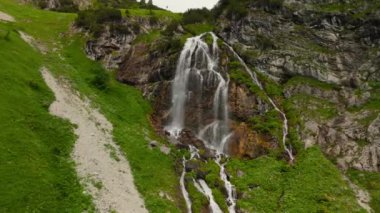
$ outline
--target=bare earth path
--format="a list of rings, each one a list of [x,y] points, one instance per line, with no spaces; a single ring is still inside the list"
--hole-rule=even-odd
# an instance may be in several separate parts
[[[369,204],[371,200],[370,194],[365,190],[356,185],[350,181],[348,177],[344,176],[343,176],[344,178],[348,183],[351,188],[354,192],[357,199],[358,204],[369,213],[370,213],[374,212],[370,206]]]
[[[0,11],[0,19],[1,21],[14,22],[15,20],[13,17],[5,13]]]
[[[73,158],[77,164],[76,169],[86,189],[93,197],[97,210],[101,212],[109,212],[114,210],[119,213],[147,212],[144,206],[144,203],[134,185],[130,167],[128,162],[125,158],[119,151],[112,138],[112,126],[102,114],[97,110],[90,107],[89,101],[84,101],[72,90],[68,84],[63,81],[55,79],[46,68],[42,68],[41,72],[46,83],[55,94],[56,100],[50,107],[50,113],[63,118],[67,119],[72,123],[78,125],[74,133],[78,136],[73,153]]]

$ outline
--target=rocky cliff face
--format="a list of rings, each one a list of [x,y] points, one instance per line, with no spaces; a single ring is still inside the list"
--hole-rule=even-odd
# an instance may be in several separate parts
[[[361,17],[352,14],[359,11],[351,10],[343,12],[330,11],[331,4],[320,5],[316,3],[302,4],[297,1],[288,1],[282,9],[269,13],[253,7],[245,18],[237,20],[223,19],[220,23],[219,33],[226,40],[240,48],[242,54],[247,56],[251,64],[274,76],[283,78],[288,76],[299,75],[312,77],[321,81],[339,84],[350,84],[354,81],[365,80],[378,80],[379,56],[380,28],[379,11],[374,11]],[[256,57],[250,57],[253,53]],[[367,7],[361,10],[368,10]]]
[[[376,82],[380,81],[380,30],[379,11],[371,9],[369,5],[363,3],[354,9],[350,9],[353,3],[347,0],[347,8],[338,11],[328,6],[337,2],[295,1],[285,1],[283,7],[272,10],[251,6],[247,15],[242,18],[227,17],[222,13],[217,26],[217,34],[234,47],[249,65],[265,76],[275,80],[281,85],[283,99],[294,107],[300,123],[291,127],[298,135],[306,148],[316,144],[343,169],[352,168],[370,171],[380,171],[380,149],[379,86]],[[151,35],[156,30],[165,30],[169,24],[169,20],[152,21],[147,18],[135,18],[124,19],[122,30],[108,27],[99,38],[88,41],[86,51],[92,59],[103,61],[106,67],[118,70],[117,77],[119,81],[136,86],[141,89],[146,97],[153,102],[154,110],[152,119],[158,131],[164,134],[163,127],[167,124],[170,107],[171,85],[181,47],[176,47],[168,37],[141,42],[144,35]],[[231,154],[242,157],[254,158],[279,148],[279,139],[274,132],[260,131],[250,119],[257,117],[265,117],[258,122],[269,122],[266,116],[272,109],[265,98],[251,89],[249,85],[232,78],[228,95],[231,120],[231,127],[235,132],[229,148]],[[186,129],[180,140],[186,144],[200,144],[192,131]],[[210,108],[211,101],[200,104],[195,103],[187,115],[189,122],[197,118],[193,116],[199,107]],[[235,60],[227,49],[223,49],[222,63],[228,70],[228,63]],[[185,33],[181,27],[177,27],[171,37],[183,40]],[[281,98],[276,98],[280,104]],[[272,118],[278,116],[269,114]],[[361,16],[354,14],[366,14]]]
[[[285,84],[284,94],[299,111],[299,115],[302,120],[300,135],[307,148],[314,143],[320,145],[326,154],[336,160],[339,166],[344,169],[351,168],[370,171],[379,171],[380,167],[379,154],[379,115],[380,109],[377,83],[380,79],[380,18],[379,4],[357,1],[348,1],[344,3],[335,1],[285,1],[284,5],[279,9],[267,11],[252,5],[247,16],[241,19],[227,18],[222,15],[218,30],[220,36],[234,46],[250,65],[255,67],[266,75],[280,82],[294,82]],[[291,80],[296,76],[302,76],[317,80],[313,83],[308,85],[308,79]],[[322,102],[333,107],[316,113],[322,106]],[[325,119],[321,119],[328,109],[334,111]],[[327,87],[318,82],[330,83]]]

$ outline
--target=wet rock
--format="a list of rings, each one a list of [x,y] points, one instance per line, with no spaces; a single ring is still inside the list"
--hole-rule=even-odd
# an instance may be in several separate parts
[[[191,161],[187,161],[185,166],[186,172],[190,172],[192,171],[199,170],[200,166],[200,162],[199,162],[196,160],[189,160]]]
[[[170,154],[171,150],[170,148],[164,145],[163,144],[160,148],[160,151],[165,154],[168,155]]]
[[[198,139],[194,133],[190,130],[188,129],[184,129],[180,134],[180,136],[178,140],[183,144],[187,145],[191,145],[199,149],[201,149],[206,150],[205,146],[202,140]]]
[[[158,147],[159,143],[156,141],[150,141],[149,143],[149,147],[152,149]]]

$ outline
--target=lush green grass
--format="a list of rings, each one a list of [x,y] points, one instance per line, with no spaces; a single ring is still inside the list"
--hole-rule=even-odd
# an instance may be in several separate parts
[[[337,106],[335,104],[323,99],[316,98],[312,96],[305,94],[298,94],[293,96],[292,96],[288,101],[297,106],[299,116],[304,115],[313,119],[322,121],[330,119],[336,117],[338,114]]]
[[[113,71],[107,73],[111,78],[103,89],[96,87],[93,82],[100,73],[106,73],[100,64],[89,60],[84,53],[84,39],[71,34],[61,34],[68,31],[68,26],[75,19],[75,15],[69,14],[54,13],[47,11],[37,10],[28,6],[18,5],[8,0],[0,0],[0,10],[15,16],[18,22],[12,24],[16,28],[21,29],[49,47],[58,47],[56,51],[42,56],[33,67],[38,68],[42,65],[48,67],[53,74],[66,77],[75,89],[92,100],[93,104],[101,110],[114,126],[114,138],[126,155],[130,163],[133,173],[136,186],[145,199],[146,206],[152,212],[179,212],[184,206],[179,189],[179,180],[174,168],[176,151],[171,155],[165,155],[156,149],[150,150],[148,146],[149,141],[145,140],[145,132],[150,138],[161,141],[154,133],[150,124],[149,117],[151,110],[149,103],[144,100],[140,92],[135,88],[119,83],[115,80]],[[70,126],[61,123],[51,133],[56,139],[59,134],[54,132],[65,133],[72,137]],[[23,53],[18,57],[14,56],[9,61],[24,67],[29,66],[20,62],[19,57],[25,57],[24,48],[19,48]],[[74,178],[63,180],[61,184],[69,183],[65,185],[62,187],[81,187],[72,183],[76,179]],[[77,203],[82,203],[78,195],[77,200],[69,204],[75,207]],[[41,205],[48,205],[44,200],[49,201],[48,197],[40,199]],[[166,193],[172,200],[159,196],[160,192]],[[32,187],[23,186],[29,191],[39,192]],[[66,139],[71,142],[64,145],[72,145],[73,138]],[[38,211],[38,208],[31,207],[31,211]],[[54,190],[46,190],[46,193],[54,193]],[[66,209],[57,207],[50,205],[54,209]],[[15,204],[24,204],[15,200]],[[74,209],[69,212],[81,212]],[[8,152],[12,153],[13,149],[9,148]],[[36,76],[41,79],[37,71]],[[14,153],[18,158],[20,154]],[[12,109],[17,109],[17,105]],[[39,197],[33,199],[37,201]],[[71,174],[66,171],[67,175]]]
[[[355,170],[352,169],[347,172],[348,177],[349,176],[350,180],[354,182],[357,185],[365,189],[370,193],[371,199],[370,205],[374,212],[380,212],[380,173],[376,172],[367,172]]]
[[[293,77],[286,82],[285,86],[289,87],[290,86],[302,85],[304,84],[321,89],[328,90],[338,89],[337,85],[331,84],[324,82],[319,81],[316,79],[308,77],[300,76],[297,76]]]
[[[206,32],[210,32],[213,31],[214,27],[213,25],[204,23],[197,23],[195,24],[189,24],[184,26],[184,28],[185,30],[193,35],[198,35]]]
[[[57,40],[63,33],[67,33],[69,25],[72,23],[76,16],[75,14],[64,13],[60,13],[48,11],[42,11],[31,6],[27,5],[21,5],[11,0],[0,0],[0,11],[6,12],[15,17],[17,23],[12,24],[20,30],[25,31],[30,35],[44,41],[44,45],[46,45],[49,47],[57,46]]]
[[[380,82],[370,82],[370,87],[372,88],[370,92],[371,92],[371,96],[367,103],[365,103],[362,107],[363,109],[367,109],[376,111],[380,111]]]
[[[178,13],[174,13],[169,11],[163,10],[158,10],[140,9],[127,9],[128,13],[128,15],[138,17],[144,17],[155,16],[160,19],[164,19],[177,20],[181,20],[182,16],[182,15]]]
[[[325,158],[319,149],[314,147],[302,152],[298,154],[297,159],[293,167],[284,162],[271,157],[262,157],[255,160],[248,160],[246,161],[234,159],[228,163],[228,170],[232,177],[232,182],[236,187],[240,197],[238,201],[238,207],[250,212],[365,212],[358,206],[353,193],[349,188],[334,165]],[[236,173],[240,170],[244,173],[242,176],[238,177]]]
[[[376,0],[355,0],[357,1],[345,2],[327,3],[314,5],[316,9],[323,12],[332,13],[345,13],[353,11],[355,11],[356,12],[352,14],[352,18],[360,19],[361,18],[365,18],[368,14],[373,13],[380,9],[380,2]]]
[[[140,43],[149,44],[155,41],[160,38],[161,34],[162,33],[158,30],[153,30],[153,31],[139,35],[134,41],[134,43]]]
[[[0,149],[0,183],[1,187],[0,196],[0,212],[82,212],[91,208],[90,198],[83,194],[83,190],[78,181],[70,155],[75,139],[71,125],[67,122],[52,116],[48,113],[48,108],[54,99],[53,95],[45,84],[39,71],[43,61],[41,55],[19,38],[18,34],[10,24],[0,24],[0,62],[1,66],[0,73],[0,126],[1,130],[0,137],[1,144]]]

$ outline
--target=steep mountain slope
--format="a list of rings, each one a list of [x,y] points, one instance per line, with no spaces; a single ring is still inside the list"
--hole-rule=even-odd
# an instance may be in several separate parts
[[[376,2],[342,3],[293,2],[269,1],[221,1],[219,6],[214,11],[217,15],[216,32],[225,41],[232,45],[241,56],[257,74],[264,87],[265,94],[259,91],[235,56],[222,45],[221,61],[231,78],[229,93],[229,106],[235,135],[230,140],[229,152],[237,157],[254,158],[265,155],[257,160],[243,161],[237,159],[231,162],[230,177],[232,181],[238,188],[238,209],[248,211],[266,211],[284,209],[299,211],[306,206],[317,211],[323,209],[347,211],[355,208],[348,205],[351,193],[338,191],[348,188],[341,176],[331,164],[316,148],[308,148],[318,144],[324,153],[357,183],[357,171],[351,169],[378,171],[377,151],[378,147],[377,133],[378,101],[378,68],[377,59],[378,40],[377,10],[378,6]],[[157,130],[164,134],[163,130],[168,123],[171,104],[171,81],[174,77],[174,65],[179,57],[178,43],[183,45],[185,40],[191,33],[196,34],[211,29],[201,19],[201,23],[195,24],[162,23],[155,26],[148,22],[139,22],[143,29],[144,40],[137,39],[139,32],[135,33],[107,31],[87,44],[87,53],[97,59],[101,59],[119,66],[118,79],[123,82],[134,85],[141,89],[146,97],[153,101],[155,112],[153,118]],[[197,138],[195,124],[199,111],[212,108],[212,93],[205,95],[210,97],[199,106],[195,100],[188,102],[186,130],[180,139],[182,143],[194,145],[204,150],[203,144]],[[282,119],[266,98],[265,93],[273,99],[286,114],[289,121],[289,134],[287,141],[296,157],[295,164],[286,169],[281,166],[286,156],[282,151],[284,148],[280,142],[282,135]],[[267,171],[273,174],[280,171],[274,178],[278,184],[271,183],[263,188],[264,195],[258,190],[252,190],[266,185],[267,176],[261,176],[259,171]],[[329,199],[321,202],[326,193],[342,202],[335,202],[336,206],[329,205]],[[375,189],[371,205],[377,211],[377,193]],[[195,92],[196,85],[194,81],[189,87],[195,98],[200,95]],[[305,185],[309,186],[310,197],[299,191]],[[259,196],[276,198],[272,200],[258,200],[262,205],[253,200]],[[296,200],[302,205],[288,204],[287,196]],[[357,7],[357,14],[366,14],[366,16],[350,15],[349,11]],[[201,176],[201,172],[193,164],[190,170]],[[369,175],[376,179],[378,173],[362,173],[363,177]],[[134,18],[127,18],[124,23],[133,23]],[[274,162],[278,162],[279,167],[269,167]],[[300,176],[292,176],[293,172],[305,174]],[[207,121],[209,114],[205,113],[202,118]],[[210,43],[210,38],[204,37],[205,41]],[[336,194],[346,194],[341,198]],[[325,170],[325,175],[319,172]],[[295,179],[295,185],[290,184]]]
[[[144,198],[146,207],[149,211],[154,212],[166,211],[171,212],[179,212],[183,205],[183,199],[180,195],[179,186],[179,177],[176,175],[174,161],[177,151],[170,151],[170,146],[163,143],[154,147],[148,146],[163,140],[155,135],[147,118],[151,110],[149,105],[136,89],[121,84],[112,78],[113,74],[104,70],[101,65],[90,60],[86,56],[83,49],[84,45],[81,35],[72,33],[69,27],[76,15],[39,10],[29,6],[24,6],[8,0],[0,0],[0,10],[15,17],[16,23],[1,23],[2,40],[3,44],[1,49],[7,57],[3,57],[2,66],[7,64],[23,67],[17,69],[21,74],[29,73],[34,75],[27,78],[33,81],[37,81],[45,88],[38,70],[43,66],[48,67],[54,76],[66,78],[70,82],[72,87],[89,98],[114,126],[113,135],[116,141],[129,161],[137,188]],[[16,152],[17,146],[9,136],[2,143],[9,142],[9,149],[2,149],[1,154],[8,157],[3,162],[9,162],[8,158],[17,159],[29,162],[29,159],[45,157],[35,164],[39,166],[54,163],[56,158],[61,163],[55,167],[45,167],[46,173],[41,170],[34,170],[35,166],[17,170],[15,166],[1,167],[8,170],[1,172],[2,186],[5,190],[0,193],[5,203],[0,206],[6,211],[24,212],[23,208],[28,208],[32,211],[44,211],[57,212],[63,209],[72,212],[82,212],[82,209],[91,207],[89,198],[82,195],[83,190],[79,185],[71,163],[65,166],[65,160],[70,161],[71,145],[74,141],[71,127],[66,123],[67,129],[61,122],[49,130],[49,134],[41,136],[34,141],[35,145],[39,147],[46,143],[50,146],[55,141],[59,142],[58,148],[51,151],[47,150],[45,154],[26,155]],[[21,46],[13,45],[15,41],[21,41],[14,30],[21,30],[34,37],[36,44],[45,47],[47,53],[40,55],[34,51],[25,43]],[[43,100],[44,107],[40,109],[49,118],[48,107],[54,97],[45,95],[47,89],[42,90],[34,90],[38,97],[44,98],[51,97],[47,102]],[[25,132],[19,131],[20,139],[25,145],[19,149],[25,151],[31,142]],[[30,168],[40,176],[29,178],[17,175],[17,171],[23,174],[34,174],[25,169]],[[27,113],[26,106],[34,106],[21,104],[3,109],[18,109]],[[20,78],[16,77],[16,69],[4,69],[4,76],[14,73],[18,82]],[[28,55],[38,55],[37,59],[16,55],[21,51]],[[18,180],[24,183],[19,185],[21,190],[11,192]],[[19,114],[21,120],[29,120],[29,114]],[[49,119],[37,117],[36,122],[49,121]],[[27,199],[31,193],[37,193],[40,197],[36,196],[32,199]],[[30,125],[23,129],[36,132]],[[14,90],[15,95],[22,94],[20,90]],[[30,96],[32,100],[37,101],[41,99]],[[6,39],[8,30],[10,34],[10,40]],[[53,174],[57,173],[58,178],[54,179]],[[56,187],[47,181],[57,183]],[[24,72],[34,67],[34,71]],[[9,127],[13,129],[19,125],[13,125]],[[102,187],[95,183],[90,183],[97,187]],[[4,92],[13,91],[4,88]],[[108,147],[103,148],[111,153]],[[26,60],[16,60],[21,57]],[[9,103],[13,103],[10,96]],[[9,123],[5,120],[4,125]]]
[[[187,207],[193,212],[280,212],[369,212],[368,204],[374,212],[380,211],[379,146],[379,46],[378,3],[374,1],[255,1],[222,0],[213,11],[195,10],[182,15],[162,10],[139,9],[133,6],[122,9],[99,7],[74,14],[58,13],[38,10],[30,6],[19,5],[9,0],[0,0],[0,10],[13,15],[17,23],[1,23],[2,41],[10,50],[20,38],[14,30],[22,30],[33,36],[37,45],[47,54],[37,54],[36,59],[21,61],[17,65],[34,67],[36,72],[42,65],[50,69],[55,77],[65,77],[73,88],[90,99],[114,126],[113,137],[129,160],[138,191],[142,194],[147,209],[152,212],[186,212]],[[73,168],[68,164],[68,174],[73,177],[66,187],[51,189],[55,193],[63,193],[59,204],[45,203],[41,210],[54,210],[62,207],[74,212],[92,208],[87,197],[82,195]],[[14,203],[20,205],[16,196],[9,196],[3,192],[8,201],[4,206],[7,212]],[[64,134],[71,135],[61,144],[73,144],[72,130],[56,126]],[[177,93],[182,95],[180,113],[173,113]],[[15,145],[11,144],[0,152],[9,158],[7,150],[15,150]],[[10,166],[5,173],[0,173],[2,181],[13,172]],[[179,128],[174,128],[173,115],[181,119]],[[27,199],[30,209],[38,211],[38,205]],[[366,188],[371,198],[366,197],[356,192]],[[41,145],[49,138],[44,136],[34,143]],[[54,158],[62,153],[53,152],[45,155]],[[42,84],[41,77],[34,72],[35,76],[31,77]],[[57,168],[46,168],[47,172],[56,173]],[[50,118],[46,105],[42,112]],[[183,78],[184,71],[189,71],[189,78]],[[9,189],[14,182],[3,182]],[[25,197],[28,192],[18,191],[19,195]],[[40,201],[53,199],[48,194]],[[10,60],[0,62],[6,64],[16,64]],[[35,90],[35,94],[43,96],[44,92]],[[67,162],[71,148],[64,155]],[[208,31],[215,31],[216,37],[213,33],[199,35]],[[215,144],[228,144],[215,149]],[[26,159],[16,152],[17,159]],[[24,187],[33,192],[37,190],[32,187]],[[109,71],[93,60],[100,61]],[[20,114],[20,119],[25,119],[28,115]],[[76,202],[65,202],[74,197]],[[78,206],[82,199],[86,205]],[[181,87],[181,78],[186,79]],[[11,58],[17,58],[12,52]]]
[[[2,189],[0,195],[0,212],[9,212],[46,211],[57,212],[61,209],[74,212],[79,212],[91,209],[91,202],[88,196],[82,194],[83,189],[80,185],[70,158],[70,154],[75,140],[71,125],[67,122],[50,115],[47,110],[54,97],[42,80],[39,70],[43,62],[42,56],[35,50],[22,40],[12,24],[0,23],[0,32],[1,78],[0,82],[1,92],[1,107],[0,114],[2,131],[0,135],[1,146],[0,151],[1,164],[0,171],[0,183]]]

